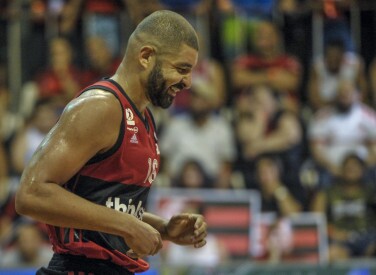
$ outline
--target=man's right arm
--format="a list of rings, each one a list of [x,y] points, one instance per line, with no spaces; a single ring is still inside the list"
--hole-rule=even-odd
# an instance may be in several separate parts
[[[47,136],[40,146],[22,175],[21,186],[16,195],[16,209],[18,213],[29,216],[45,223],[58,226],[99,231],[122,236],[130,247],[139,255],[155,254],[161,247],[161,237],[155,229],[132,216],[88,201],[68,191],[61,186],[77,173],[85,164],[88,160],[98,153],[106,151],[114,145],[118,137],[122,116],[121,108],[116,98],[108,93],[94,92],[94,95],[76,99],[69,104],[57,124]]]

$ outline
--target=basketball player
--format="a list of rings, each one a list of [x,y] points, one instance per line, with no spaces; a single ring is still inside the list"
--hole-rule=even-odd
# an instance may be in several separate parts
[[[80,92],[78,96],[67,105],[60,119],[41,144],[23,173],[21,185],[16,198],[16,208],[19,213],[46,223],[55,253],[47,268],[41,268],[36,274],[130,274],[147,270],[150,266],[141,257],[155,254],[162,248],[162,240],[169,240],[182,245],[192,245],[197,248],[205,246],[206,224],[201,215],[189,214],[176,215],[168,221],[145,211],[146,200],[151,185],[157,174],[159,166],[159,152],[152,115],[146,106],[150,103],[165,108],[169,107],[178,92],[191,85],[191,71],[197,62],[198,48],[197,36],[190,24],[178,14],[168,11],[157,11],[146,18],[139,24],[129,39],[125,56],[116,73],[112,77],[98,82]]]

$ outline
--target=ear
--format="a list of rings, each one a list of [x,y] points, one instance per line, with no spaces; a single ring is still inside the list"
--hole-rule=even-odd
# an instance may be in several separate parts
[[[139,61],[140,65],[146,69],[152,64],[153,64],[155,55],[155,48],[151,46],[144,46],[140,49],[139,54]]]

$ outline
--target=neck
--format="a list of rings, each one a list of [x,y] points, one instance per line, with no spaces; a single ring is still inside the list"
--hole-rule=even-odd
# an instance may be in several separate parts
[[[146,96],[146,90],[144,86],[143,86],[139,77],[139,74],[131,70],[127,70],[127,69],[123,62],[119,67],[116,73],[110,78],[115,81],[121,86],[137,108],[142,114],[150,102]]]

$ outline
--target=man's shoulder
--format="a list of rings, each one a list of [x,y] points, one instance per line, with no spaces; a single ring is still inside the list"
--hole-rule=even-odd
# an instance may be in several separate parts
[[[76,98],[69,102],[65,108],[61,118],[69,122],[74,123],[87,124],[90,120],[90,125],[95,124],[99,124],[105,121],[105,124],[100,126],[104,127],[112,122],[117,123],[118,119],[120,123],[122,115],[122,110],[121,105],[117,98],[110,93],[100,90],[95,89],[88,91]]]
[[[359,103],[358,106],[358,110],[361,115],[363,121],[371,121],[376,122],[376,112],[374,109],[367,105],[363,103]]]
[[[66,107],[75,107],[92,109],[97,109],[97,111],[106,111],[117,110],[116,106],[119,106],[119,101],[115,95],[104,90],[98,89],[90,89],[81,94],[70,102]]]
[[[331,119],[336,116],[336,111],[334,107],[325,107],[321,109],[320,109],[313,115],[312,120],[314,122],[326,122],[330,120]]]

